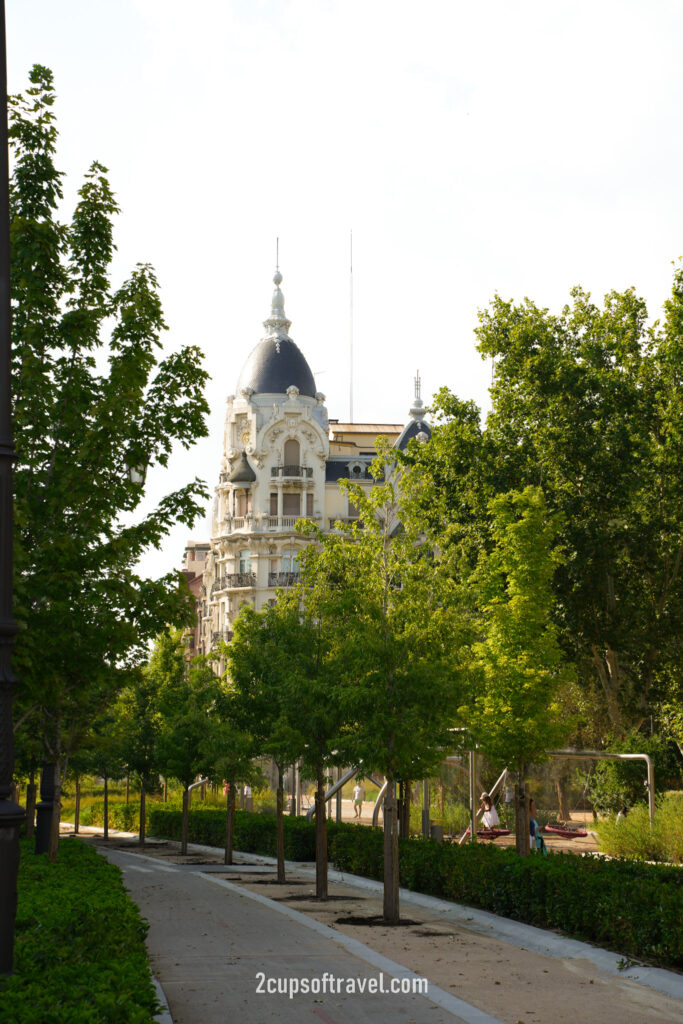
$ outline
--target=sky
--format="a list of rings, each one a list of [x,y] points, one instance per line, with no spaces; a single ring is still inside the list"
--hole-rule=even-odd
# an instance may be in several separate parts
[[[418,369],[425,401],[443,386],[487,409],[491,368],[476,352],[477,313],[497,294],[559,311],[579,283],[599,301],[607,291],[635,286],[655,319],[671,287],[673,263],[683,255],[683,72],[683,4],[678,0],[490,0],[485,4],[443,0],[192,0],[7,0],[8,89],[21,92],[34,62],[52,68],[58,97],[58,167],[66,173],[63,215],[69,217],[84,173],[95,158],[106,166],[120,206],[112,281],[119,285],[138,262],[150,262],[157,272],[168,328],[163,344],[169,352],[191,342],[203,348],[209,373],[210,436],[148,476],[148,505],[195,476],[217,484],[226,396],[233,393],[242,365],[261,337],[270,306],[277,237],[290,334],[309,361],[331,417],[348,420],[350,408],[349,348],[353,333],[353,419],[362,422],[406,422]],[[187,538],[208,539],[208,520],[174,530],[162,547],[144,558],[140,571],[156,576],[180,565]],[[353,231],[353,301],[351,305],[350,240]]]

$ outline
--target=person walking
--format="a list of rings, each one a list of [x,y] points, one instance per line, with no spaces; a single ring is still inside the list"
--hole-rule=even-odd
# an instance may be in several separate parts
[[[353,795],[354,817],[361,818],[362,816],[362,807],[365,796],[365,790],[360,780],[357,780],[353,791]]]

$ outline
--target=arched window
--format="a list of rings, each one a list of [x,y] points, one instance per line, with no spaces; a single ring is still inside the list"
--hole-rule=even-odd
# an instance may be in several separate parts
[[[290,466],[292,467],[300,465],[300,446],[298,440],[290,439],[285,442],[284,449],[284,463],[286,467]]]

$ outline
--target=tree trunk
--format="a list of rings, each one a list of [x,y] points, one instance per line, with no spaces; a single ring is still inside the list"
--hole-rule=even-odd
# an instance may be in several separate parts
[[[109,823],[108,818],[109,814],[108,807],[108,777],[106,772],[103,777],[104,781],[104,831],[103,836],[104,840],[108,840],[109,836]]]
[[[146,807],[146,790],[144,777],[141,777],[140,806],[139,829],[139,845],[144,847],[145,839],[145,829]]]
[[[60,828],[61,804],[61,792],[62,786],[60,768],[60,762],[58,761],[55,767],[55,776],[56,782],[55,786],[53,808],[50,835],[49,858],[52,863],[56,863],[58,858],[58,852]]]
[[[74,833],[79,834],[80,804],[80,777],[76,775],[75,784],[75,796],[74,819]]]
[[[233,778],[229,782],[226,800],[226,829],[225,844],[224,863],[227,865],[233,865],[233,859],[234,829],[235,805],[235,783]]]
[[[397,804],[396,798],[395,783],[392,777],[387,776],[387,788],[384,799],[384,921],[390,924],[399,924],[399,884],[398,851]]]
[[[285,874],[284,849],[284,831],[283,822],[284,804],[283,779],[282,770],[278,764],[278,783],[276,797],[277,833],[277,881],[282,884],[286,881]]]
[[[181,853],[183,856],[187,855],[188,835],[189,805],[189,796],[190,796],[187,785],[184,787],[182,799],[182,815],[181,838]]]
[[[163,783],[163,801],[165,804],[168,800],[168,784],[167,779],[168,778],[164,777]]]
[[[35,807],[36,801],[36,794],[35,771],[32,769],[30,773],[30,780],[27,786],[26,795],[26,816],[25,833],[27,838],[32,837],[34,832]]]
[[[567,779],[565,775],[561,773],[556,780],[556,790],[558,802],[558,813],[560,821],[569,822],[571,818],[571,814],[568,801],[567,792]]]
[[[315,798],[316,838],[316,895],[318,899],[327,900],[328,896],[327,830],[327,820],[325,812],[325,788],[322,762],[318,762],[316,779],[317,785]]]

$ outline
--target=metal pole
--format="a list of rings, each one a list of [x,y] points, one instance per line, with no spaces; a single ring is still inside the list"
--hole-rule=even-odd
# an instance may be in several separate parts
[[[424,838],[429,838],[430,834],[430,805],[429,780],[425,779],[423,782],[423,798],[422,821],[422,833]]]
[[[13,578],[13,502],[12,467],[14,456],[11,415],[11,320],[10,297],[9,200],[9,163],[8,159],[5,0],[0,0],[0,92],[2,107],[0,114],[0,381],[0,535],[0,974],[10,974],[13,968],[14,935],[17,899],[17,879],[19,860],[19,830],[25,818],[24,810],[11,799],[14,766],[12,704],[16,680],[11,669],[11,654],[17,629],[12,610]]]
[[[477,843],[476,826],[476,809],[475,804],[476,798],[475,793],[476,771],[476,751],[472,749],[469,753],[469,791],[470,813],[470,842]]]

